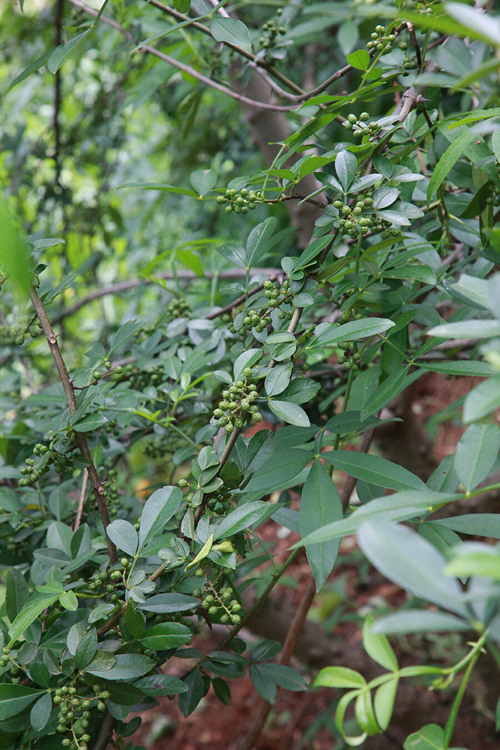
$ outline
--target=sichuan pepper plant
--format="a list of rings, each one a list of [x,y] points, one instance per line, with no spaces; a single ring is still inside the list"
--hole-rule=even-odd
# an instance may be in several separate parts
[[[491,477],[498,463],[500,432],[494,413],[500,406],[500,234],[496,226],[500,202],[499,16],[493,12],[456,3],[284,4],[276,9],[243,3],[116,4],[106,1],[98,11],[71,0],[57,8],[58,47],[47,46],[23,72],[14,71],[5,106],[35,81],[55,81],[54,151],[41,154],[38,139],[29,129],[24,158],[43,166],[26,177],[15,143],[5,135],[1,166],[8,188],[2,205],[2,438],[0,444],[0,553],[6,588],[1,620],[0,741],[1,748],[131,748],[142,719],[130,715],[157,706],[159,696],[177,696],[184,717],[193,712],[211,687],[223,705],[231,701],[230,682],[248,673],[264,704],[242,747],[253,747],[279,689],[306,690],[308,682],[288,664],[311,603],[334,569],[342,537],[354,533],[367,560],[411,595],[416,605],[364,623],[363,647],[387,673],[370,681],[346,663],[322,669],[312,685],[348,690],[337,703],[336,728],[350,746],[389,728],[400,679],[431,675],[431,688],[452,690],[454,698],[446,726],[429,724],[407,739],[405,748],[449,748],[466,686],[483,651],[499,656],[499,547],[467,538],[500,539],[498,515],[460,512],[462,505],[500,488]],[[453,409],[466,427],[453,452],[428,479],[376,453],[377,431],[391,420],[386,408],[409,393],[413,383],[428,372],[479,379]],[[200,112],[230,106],[229,128],[240,106],[271,165],[264,168],[258,154],[231,153],[235,174],[229,177],[223,138],[211,160],[201,148],[194,170],[167,184],[154,166],[160,150],[145,100],[156,95],[162,114],[172,115],[162,84],[178,99],[179,131],[170,142],[173,164]],[[312,576],[283,648],[273,640],[248,645],[241,632],[304,548]],[[463,633],[470,645],[465,657],[446,667],[423,663],[401,669],[387,636],[430,631]],[[269,519],[301,535],[279,567],[258,532]],[[129,143],[136,159],[151,139],[146,179],[138,181],[112,157]],[[113,130],[105,101],[118,121],[128,105],[120,99],[120,85],[145,114],[141,138],[125,120]],[[312,39],[317,56],[318,83],[305,91],[297,81]],[[213,623],[227,627],[215,650],[205,653],[190,644]],[[159,216],[183,208],[192,223],[207,221],[203,238]],[[87,212],[79,168],[99,175],[93,208]],[[96,97],[87,126],[92,145],[78,127],[82,95]],[[129,304],[94,309],[93,302],[135,290]],[[31,9],[27,19],[7,15],[14,27],[46,29]],[[289,128],[282,138],[255,120],[255,112]],[[243,590],[258,576],[261,594],[249,609]],[[169,672],[173,656],[190,660],[181,679]],[[359,733],[345,730],[345,714],[352,702]],[[125,279],[128,254],[139,280]],[[75,92],[65,90],[65,75],[76,75]],[[107,143],[100,168],[98,142]],[[106,85],[115,80],[114,99]]]

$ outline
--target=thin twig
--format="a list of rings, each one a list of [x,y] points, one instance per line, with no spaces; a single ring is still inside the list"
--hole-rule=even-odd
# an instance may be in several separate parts
[[[205,76],[194,68],[175,59],[148,45],[144,45],[137,51],[144,54],[148,53],[164,61],[196,79],[202,83],[244,104],[270,111],[287,112],[297,108],[299,104],[288,105],[284,106],[271,104],[251,99],[228,88]],[[123,35],[130,41],[133,41],[132,36],[128,31],[115,21],[103,15],[99,18],[102,22],[113,27]],[[90,8],[79,0],[68,0],[72,5],[83,10],[96,18],[99,12]]]
[[[57,371],[64,390],[70,414],[74,414],[77,409],[77,402],[73,386],[55,335],[42,302],[36,290],[32,287],[30,293],[31,300],[52,354]],[[106,529],[110,522],[109,514],[104,494],[104,486],[98,476],[85,433],[75,432],[75,440],[82,455],[86,460],[88,465],[88,471],[97,503],[100,516],[103,524],[105,537],[107,542],[109,557],[112,564],[117,561],[116,547],[107,535]]]
[[[102,721],[99,733],[93,747],[93,750],[105,750],[110,741],[111,736],[113,731],[115,720],[107,710]]]
[[[191,280],[202,279],[193,272],[180,270],[175,273],[171,272],[167,272],[156,274],[155,276],[142,279],[136,279],[120,282],[109,286],[94,290],[70,306],[60,311],[54,320],[58,322],[65,318],[74,314],[88,303],[107,295],[121,294],[126,291],[145,285],[150,285],[154,284],[156,279],[172,280],[176,278],[183,280]],[[209,272],[204,273],[203,279],[211,279],[215,277],[222,279],[242,278],[246,276],[246,269],[231,269],[217,274]],[[252,273],[256,275],[264,275],[273,277],[282,272],[278,269],[272,268],[253,268]]]
[[[81,523],[86,496],[86,494],[88,483],[88,470],[84,467],[82,477],[82,484],[81,488],[78,508],[73,530],[76,531],[79,527]]]

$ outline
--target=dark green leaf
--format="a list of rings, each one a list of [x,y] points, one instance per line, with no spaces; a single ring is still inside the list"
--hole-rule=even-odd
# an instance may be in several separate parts
[[[167,650],[191,643],[193,635],[190,629],[180,623],[168,622],[152,626],[140,640],[146,647],[155,650]]]
[[[341,519],[343,515],[342,504],[336,486],[328,473],[318,459],[314,463],[303,487],[299,512],[299,521],[300,535],[304,537],[325,525]],[[306,546],[306,553],[314,576],[317,592],[321,589],[332,569],[336,559],[340,545],[340,539]]]
[[[302,407],[294,403],[275,399],[271,399],[268,403],[271,410],[277,416],[284,421],[290,424],[301,427],[310,427],[310,422],[308,416]]]
[[[44,729],[49,720],[52,708],[52,701],[50,693],[41,696],[33,706],[30,713],[30,722],[32,727],[35,731],[40,732]]]
[[[4,721],[13,718],[30,705],[39,697],[46,692],[22,685],[8,684],[0,684],[0,721]]]
[[[155,666],[155,662],[148,657],[141,654],[119,654],[114,657],[116,662],[108,669],[101,669],[93,667],[92,662],[86,670],[86,672],[102,679],[113,681],[133,681],[149,672]]]
[[[249,31],[245,24],[239,20],[230,18],[217,16],[212,18],[210,26],[211,33],[214,39],[219,42],[225,42],[245,50],[251,53],[251,45]]]
[[[78,670],[82,670],[91,663],[97,651],[97,633],[95,628],[92,628],[80,641],[76,650],[75,657],[75,665]]]
[[[214,536],[216,540],[224,537],[228,537],[240,532],[257,523],[266,515],[269,509],[269,504],[262,501],[255,501],[243,505],[233,511],[226,516],[218,526]]]
[[[189,610],[198,606],[198,601],[192,597],[183,594],[171,593],[162,593],[148,598],[146,602],[137,604],[138,609],[163,614],[175,613]]]
[[[166,486],[155,491],[148,499],[143,509],[141,516],[141,520],[138,538],[139,547],[143,548],[150,542],[153,537],[160,533],[167,522],[171,519],[178,509],[182,500],[182,492],[178,487]]]
[[[323,453],[322,457],[335,467],[344,471],[354,477],[379,486],[395,490],[403,490],[410,489],[425,490],[425,484],[416,476],[404,468],[386,459],[369,454],[352,451],[341,450]]]

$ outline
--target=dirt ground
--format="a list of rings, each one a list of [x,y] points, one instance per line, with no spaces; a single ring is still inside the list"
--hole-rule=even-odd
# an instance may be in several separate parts
[[[158,708],[143,714],[142,726],[132,739],[133,744],[156,750],[238,750],[238,743],[248,732],[261,702],[248,676],[230,682],[232,700],[229,706],[222,705],[211,689],[194,713],[186,719],[181,715],[175,699],[161,698]],[[317,597],[309,616],[314,620],[322,622],[327,631],[343,637],[350,644],[357,644],[362,636],[355,614],[367,604],[395,606],[404,599],[405,594],[366,565],[362,569],[354,538],[347,538],[343,542],[337,563],[324,590]],[[301,693],[279,690],[278,699],[255,750],[342,750],[346,747],[336,733],[333,720],[335,691],[323,689]],[[441,424],[438,417],[449,404],[466,394],[473,383],[464,379],[448,379],[443,375],[431,374],[418,381],[417,413],[426,423],[430,417],[435,436],[435,451],[438,461],[454,450],[463,429],[458,420]],[[454,744],[469,750],[500,750],[500,734],[494,735],[493,721],[473,684],[462,706],[460,729],[454,738]],[[396,652],[401,664],[419,664],[430,656],[438,663],[450,653],[462,655],[463,644],[458,637],[444,636],[430,640],[423,638],[396,643]],[[288,572],[285,584],[276,588],[274,595],[281,602],[293,606],[298,604],[309,571],[305,556],[300,555]],[[444,725],[454,692],[446,695],[434,693],[436,711],[421,717],[421,725],[435,721]],[[218,631],[192,643],[206,653],[216,648],[223,636]],[[291,533],[285,538],[278,538],[273,550],[278,562],[286,557],[287,550],[296,537]],[[191,665],[186,660],[174,659],[168,664],[168,673],[181,677]],[[394,739],[389,732],[378,741],[377,748],[391,750],[403,748],[401,742]],[[276,524],[269,522],[261,531],[265,541],[276,540]],[[295,665],[309,681],[314,675],[296,661]],[[253,637],[243,631],[243,636]]]

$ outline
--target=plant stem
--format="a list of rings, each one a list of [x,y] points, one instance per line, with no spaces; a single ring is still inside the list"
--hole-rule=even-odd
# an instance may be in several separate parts
[[[35,288],[31,287],[30,294],[33,305],[54,360],[55,365],[64,390],[70,414],[74,414],[77,408],[75,392],[55,335],[42,302]],[[104,530],[110,561],[112,565],[117,559],[116,547],[107,535],[106,530],[110,522],[109,514],[104,494],[104,485],[100,480],[92,456],[85,433],[74,432],[75,440],[82,455],[86,460],[88,464],[87,470],[90,478]]]

